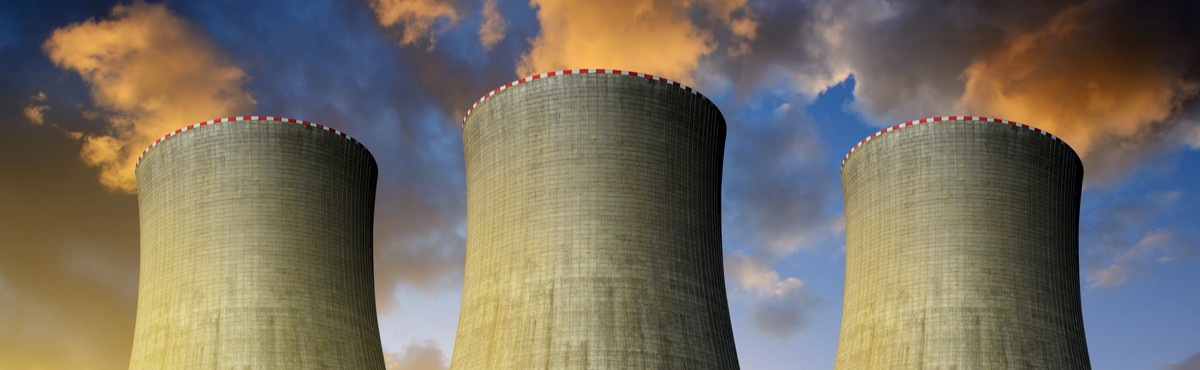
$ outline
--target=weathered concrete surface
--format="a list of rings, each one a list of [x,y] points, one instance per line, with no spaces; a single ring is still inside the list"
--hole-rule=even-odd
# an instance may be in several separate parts
[[[375,309],[372,257],[372,224],[377,167],[370,153],[359,144],[323,130],[294,123],[253,121],[225,123],[186,131],[162,142],[147,153],[137,169],[141,236],[141,251],[138,308],[131,369],[384,369]]]
[[[464,140],[468,199],[466,264],[462,307],[451,367],[458,370],[499,369],[737,369],[738,365],[729,317],[722,263],[720,193],[725,123],[714,104],[677,87],[639,77],[604,74],[578,74],[546,78],[512,87],[488,99],[474,110],[465,124]]]
[[[1079,203],[1083,170],[1079,157],[1066,145],[1031,130],[1002,124],[972,121],[952,121],[923,124],[896,130],[869,141],[849,156],[842,171],[846,225],[846,287],[836,369],[1090,369],[1080,305],[1078,246]]]

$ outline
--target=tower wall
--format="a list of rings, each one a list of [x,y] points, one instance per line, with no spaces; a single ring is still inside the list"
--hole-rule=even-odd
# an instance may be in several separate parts
[[[138,309],[130,369],[384,369],[375,308],[372,256],[372,226],[377,169],[374,159],[363,146],[339,132],[314,123],[274,117],[242,116],[191,125],[157,141],[144,152],[137,169],[141,246]]]
[[[688,87],[658,77],[613,70],[576,70],[537,75],[506,85],[478,101],[464,120],[463,138],[467,181],[467,247],[462,307],[451,369],[734,369],[738,366],[729,317],[722,262],[720,196],[725,123],[716,106]]]
[[[1079,206],[1083,168],[1077,154],[1057,137],[1023,124],[982,117],[940,117],[893,126],[864,140],[847,155],[842,170],[846,225],[846,280],[841,334],[835,368],[841,369],[1090,369],[1080,305],[1078,242]]]

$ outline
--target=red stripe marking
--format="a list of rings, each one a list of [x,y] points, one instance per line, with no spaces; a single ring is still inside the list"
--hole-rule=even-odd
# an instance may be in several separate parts
[[[335,132],[331,128],[311,122],[289,118],[265,116],[234,116],[195,123],[184,126],[158,138],[141,152],[136,162],[135,166],[139,165],[143,157],[153,148],[160,144],[168,138],[172,136],[180,134],[186,130],[190,130],[206,126],[231,122],[250,121],[274,121],[296,123],[307,125],[313,125],[321,127],[328,131]],[[358,142],[339,130],[338,135],[353,142]]]
[[[1030,126],[1016,122],[1003,120],[998,118],[992,118],[980,116],[942,116],[914,120],[892,126],[892,130],[904,127],[910,127],[914,125],[931,122],[952,121],[974,121],[999,123],[1017,127],[1026,128],[1051,138],[1056,142],[1067,145],[1065,141],[1058,137],[1036,127]],[[843,168],[851,155],[869,140],[889,132],[886,128],[863,139],[851,148],[844,157],[842,163]]]
[[[608,69],[601,68],[597,69],[571,69],[547,72],[544,77],[540,74],[537,74],[511,82],[502,87],[503,89],[507,89],[519,84],[554,76],[576,74],[599,74],[603,73],[614,74],[619,74],[633,76],[639,76],[638,72],[618,69]],[[465,128],[465,124],[476,107],[487,99],[501,92],[501,88],[498,88],[479,98],[470,108],[466,110],[459,128],[461,129]],[[699,95],[702,99],[709,100],[691,87],[684,85],[677,81],[670,81],[660,77],[656,80],[656,76],[649,74],[641,74],[642,77],[669,84],[680,88],[695,95]]]

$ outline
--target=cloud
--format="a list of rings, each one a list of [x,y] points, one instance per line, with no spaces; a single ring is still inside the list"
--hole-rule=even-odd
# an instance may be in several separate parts
[[[755,328],[768,336],[779,339],[787,338],[806,327],[811,311],[820,306],[820,301],[813,296],[803,281],[793,277],[783,278],[769,267],[741,254],[726,256],[725,268],[727,276],[737,282],[742,289],[756,295],[752,307],[751,318]]]
[[[430,342],[416,342],[408,346],[403,354],[385,353],[386,370],[447,370],[446,357],[436,343]]]
[[[768,107],[729,114],[723,197],[723,213],[727,244],[739,251],[725,256],[727,279],[737,282],[741,290],[751,293],[750,318],[755,329],[771,338],[780,339],[789,337],[806,326],[811,313],[820,303],[800,279],[793,277],[784,278],[769,266],[804,250],[812,251],[840,237],[844,228],[841,215],[831,211],[838,196],[835,171],[825,163],[827,151],[812,123],[794,101]]]
[[[1172,227],[1151,227],[1159,218],[1172,213],[1175,205],[1184,194],[1181,190],[1149,194],[1145,199],[1134,201],[1120,201],[1110,207],[1098,210],[1095,221],[1090,220],[1081,233],[1081,257],[1083,272],[1089,289],[1117,287],[1127,282],[1130,278],[1150,272],[1155,266],[1176,262],[1191,255],[1193,242],[1187,235]]]
[[[714,31],[717,40],[733,46],[725,53],[713,53],[702,60],[697,77],[702,86],[731,86],[742,97],[762,88],[786,88],[800,92],[810,98],[850,76],[850,69],[839,53],[839,48],[847,28],[851,25],[846,9],[847,2],[819,1],[774,1],[755,3],[747,8],[752,15],[732,20],[728,32]]]
[[[1179,363],[1170,365],[1166,367],[1166,370],[1200,370],[1200,352],[1196,352],[1189,357],[1183,361]]]
[[[1189,125],[1190,129],[1184,133],[1189,147],[1193,150],[1200,150],[1200,121],[1194,121]]]
[[[498,10],[497,3],[498,0],[484,0],[483,3],[482,13],[484,17],[484,21],[480,27],[478,33],[480,42],[484,49],[490,49],[498,42],[504,38],[509,23]]]
[[[1106,287],[1114,287],[1125,283],[1134,269],[1143,264],[1155,262],[1163,263],[1171,261],[1170,251],[1177,239],[1175,234],[1166,230],[1156,229],[1146,232],[1138,242],[1121,253],[1112,258],[1112,262],[1109,266],[1089,274],[1087,278],[1089,288]]]
[[[825,163],[827,149],[821,140],[812,122],[797,107],[795,102],[781,104],[768,114],[770,121],[754,123],[752,117],[737,113],[730,116],[725,183],[724,214],[733,238],[765,259],[771,260],[787,256],[799,250],[813,248],[823,242],[839,238],[844,230],[842,216],[831,212],[839,196],[836,171]]]
[[[605,68],[631,70],[658,75],[688,83],[693,81],[692,74],[703,56],[711,53],[719,47],[710,29],[699,27],[690,15],[693,10],[699,10],[728,27],[734,22],[742,38],[752,37],[754,22],[748,15],[734,16],[745,7],[745,1],[702,1],[694,3],[665,0],[626,0],[581,2],[566,0],[533,0],[529,3],[536,8],[541,30],[533,40],[531,49],[520,57],[517,74],[523,76],[549,71],[574,68]]]
[[[114,6],[108,19],[87,21],[56,29],[42,47],[56,66],[78,73],[91,88],[91,97],[108,125],[102,132],[86,134],[81,157],[88,165],[101,169],[100,182],[108,188],[128,192],[136,190],[134,166],[139,153],[157,137],[193,122],[248,112],[255,106],[255,101],[243,87],[247,77],[197,26],[173,13],[162,4],[138,2]]]
[[[40,125],[44,123],[44,117],[43,113],[50,108],[48,105],[37,104],[45,101],[47,97],[44,92],[40,92],[29,99],[31,103],[23,109],[23,113],[27,120],[37,125]]]
[[[371,0],[370,4],[378,19],[379,24],[384,27],[391,27],[399,24],[402,30],[400,45],[410,45],[426,39],[429,43],[429,48],[432,49],[436,43],[437,26],[438,22],[447,21],[453,24],[459,21],[459,12],[453,7],[449,1],[439,0]]]

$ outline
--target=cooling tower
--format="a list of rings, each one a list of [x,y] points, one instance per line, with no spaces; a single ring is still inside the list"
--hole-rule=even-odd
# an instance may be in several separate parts
[[[139,160],[137,171],[141,242],[138,307],[130,369],[384,369],[375,309],[372,257],[372,224],[377,167],[372,156],[362,145],[338,131],[314,123],[277,117],[241,116],[190,125],[156,141]]]
[[[863,140],[848,153],[842,167],[846,228],[846,279],[841,334],[835,368],[842,369],[1090,369],[1080,305],[1078,247],[1079,206],[1083,166],[1074,151],[1055,136],[1023,124],[991,118],[966,116],[924,119],[893,126]]]
[[[495,369],[736,369],[738,365],[728,311],[722,263],[720,197],[725,124],[717,106],[690,88],[669,80],[633,72],[597,69],[560,71],[527,77],[492,91],[473,106],[463,121],[467,191],[467,244],[462,309],[450,368],[460,370]]]

